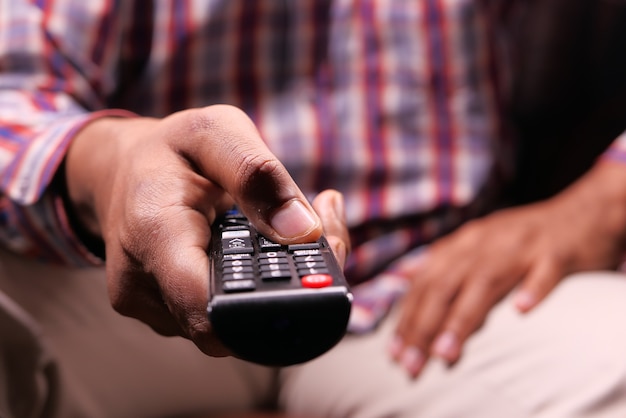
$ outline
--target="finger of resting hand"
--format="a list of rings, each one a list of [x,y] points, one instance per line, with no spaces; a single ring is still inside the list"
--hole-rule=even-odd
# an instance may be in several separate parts
[[[438,333],[447,315],[451,304],[454,300],[456,292],[453,286],[438,286],[434,288],[431,286],[426,287],[419,300],[419,304],[412,304],[412,312],[407,314],[407,319],[399,329],[399,333],[401,334],[406,345],[415,346],[428,353],[431,344],[434,338]]]
[[[566,275],[566,271],[564,266],[550,258],[543,258],[532,266],[516,293],[512,302],[520,312],[527,312],[531,310],[541,302],[556,286]]]
[[[457,278],[446,281],[436,282],[423,280],[415,282],[403,301],[401,318],[396,329],[396,336],[392,344],[391,353],[393,358],[403,366],[412,377],[417,377],[428,358],[433,340],[437,336],[446,317],[450,304],[454,300]]]
[[[403,315],[397,327],[397,333],[401,336],[409,334],[411,329],[416,326],[417,316],[430,315],[430,311],[445,312],[455,296],[471,264],[471,260],[467,257],[454,256],[459,252],[457,246],[448,244],[454,240],[446,243],[438,243],[431,247],[411,261],[400,266],[402,272],[411,278],[411,289],[404,299],[403,306]],[[441,324],[443,316],[430,319]],[[407,266],[414,266],[415,270],[411,271],[407,270]],[[422,338],[423,343],[431,338]]]
[[[402,315],[403,315],[389,348],[393,360],[403,367],[408,374],[413,378],[417,377],[428,360],[428,348],[429,342],[435,331],[424,331],[424,325],[419,323],[417,319],[419,315],[413,305],[403,304],[404,309]]]
[[[479,282],[468,281],[468,284],[464,286],[456,299],[450,308],[450,310],[440,331],[433,343],[431,349],[431,354],[440,358],[450,363],[454,363],[460,358],[463,346],[468,337],[481,326],[490,310],[497,299],[497,295],[488,287]]]

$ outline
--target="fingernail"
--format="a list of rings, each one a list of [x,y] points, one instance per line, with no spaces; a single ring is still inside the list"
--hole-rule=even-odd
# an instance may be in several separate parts
[[[400,362],[405,369],[412,377],[416,377],[419,373],[423,367],[425,363],[425,358],[422,352],[418,348],[414,347],[408,347],[404,351]]]
[[[514,298],[514,303],[518,310],[525,312],[531,309],[536,303],[536,299],[533,294],[529,292],[524,290],[519,290],[516,294]]]
[[[433,351],[437,356],[442,358],[448,361],[454,361],[458,356],[459,349],[459,345],[458,340],[455,334],[449,331],[446,331],[437,337],[433,345]]]
[[[294,238],[305,235],[317,227],[317,220],[311,212],[307,209],[303,203],[297,200],[291,200],[274,214],[270,222],[273,229],[281,236],[285,238]]]
[[[404,345],[402,338],[398,336],[394,336],[394,337],[391,341],[388,347],[388,351],[392,358],[397,361],[400,359]]]

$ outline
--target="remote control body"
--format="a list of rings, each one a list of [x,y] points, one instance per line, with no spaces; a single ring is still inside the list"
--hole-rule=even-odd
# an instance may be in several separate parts
[[[345,335],[351,308],[352,297],[342,272],[325,238],[321,237],[317,242],[284,246],[270,241],[261,235],[257,231],[241,213],[234,209],[216,221],[213,226],[211,244],[209,249],[210,267],[210,299],[207,311],[213,330],[220,339],[237,357],[259,364],[271,366],[287,366],[308,361],[328,351]]]

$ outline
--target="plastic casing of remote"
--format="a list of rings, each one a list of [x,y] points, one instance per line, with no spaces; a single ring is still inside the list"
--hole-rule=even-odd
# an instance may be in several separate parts
[[[329,350],[341,340],[346,332],[352,304],[352,295],[328,245],[323,236],[320,240],[324,250],[322,254],[327,264],[334,283],[330,286],[317,289],[305,288],[293,279],[288,282],[271,282],[261,283],[263,290],[237,293],[224,293],[219,285],[221,253],[218,234],[214,234],[214,241],[210,251],[210,287],[211,297],[207,310],[212,329],[226,347],[230,349],[235,356],[244,360],[267,366],[288,366],[305,362],[319,356]]]

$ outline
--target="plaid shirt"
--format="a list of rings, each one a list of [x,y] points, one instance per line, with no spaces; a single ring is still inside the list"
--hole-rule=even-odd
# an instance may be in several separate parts
[[[266,1],[170,0],[0,0],[0,238],[6,247],[37,258],[75,265],[99,263],[75,237],[68,225],[55,176],[75,132],[90,119],[109,114],[163,116],[180,109],[225,102],[243,108],[256,123],[263,137],[308,196],[330,186],[344,192],[354,248],[345,273],[354,284],[382,273],[396,259],[458,225],[462,220],[486,208],[512,170],[512,145],[502,136],[498,75],[504,74],[495,41],[503,42],[480,0],[270,0]],[[622,137],[608,153],[615,158],[626,160],[626,137]]]

